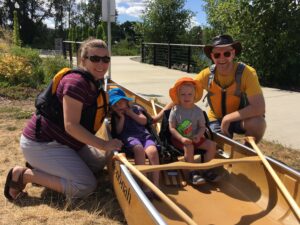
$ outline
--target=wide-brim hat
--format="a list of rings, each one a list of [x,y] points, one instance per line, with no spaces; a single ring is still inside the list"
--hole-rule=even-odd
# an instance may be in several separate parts
[[[132,101],[133,99],[126,96],[125,92],[121,89],[119,88],[116,88],[112,89],[108,91],[109,99],[109,105],[112,106],[116,103],[122,99],[124,99],[128,101]]]
[[[215,37],[214,37],[212,41],[212,44],[208,45],[205,45],[204,50],[205,55],[209,58],[212,59],[211,57],[211,53],[213,49],[213,48],[217,47],[221,47],[232,46],[235,50],[235,55],[237,55],[237,56],[241,53],[242,49],[242,46],[240,42],[238,41],[234,41],[232,37],[229,35],[220,35]]]
[[[178,94],[178,90],[182,84],[186,83],[190,83],[194,85],[195,87],[195,97],[194,102],[198,102],[202,97],[203,93],[203,89],[201,84],[200,82],[189,77],[183,77],[179,79],[178,79],[174,85],[170,90],[169,88],[169,95],[172,100],[175,104],[178,104],[179,102]]]

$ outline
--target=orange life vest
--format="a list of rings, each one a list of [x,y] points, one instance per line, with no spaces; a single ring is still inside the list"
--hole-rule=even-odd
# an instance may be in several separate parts
[[[235,75],[235,80],[229,86],[225,87],[221,87],[215,79],[214,80],[215,74],[215,65],[210,66],[210,74],[208,80],[208,92],[207,97],[208,103],[211,109],[215,114],[218,119],[222,119],[226,115],[246,106],[247,102],[246,94],[241,91],[241,80],[242,76],[245,66],[246,65],[242,63],[238,63],[237,69]]]

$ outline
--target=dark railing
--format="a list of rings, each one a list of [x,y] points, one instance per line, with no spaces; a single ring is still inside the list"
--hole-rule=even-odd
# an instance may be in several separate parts
[[[167,43],[142,43],[141,50],[141,60],[143,63],[147,63],[155,65],[163,66],[167,67],[171,69],[176,69],[188,72],[189,73],[195,73],[200,71],[203,60],[207,60],[203,53],[203,49],[204,45],[177,44]]]
[[[73,65],[73,55],[77,57],[77,55],[76,55],[80,45],[83,42],[69,41],[63,41],[62,48],[63,55],[66,60],[68,56],[69,58],[70,66],[72,69]],[[75,53],[73,53],[73,48],[75,51]]]
[[[141,62],[145,63],[167,67],[171,69],[175,69],[183,71],[190,73],[198,73],[203,67],[203,62],[208,62],[208,60],[203,53],[203,49],[204,45],[175,44],[161,43],[142,43],[141,48]],[[69,56],[70,67],[73,67],[73,56],[77,56],[76,54],[79,47],[82,42],[68,41],[63,41],[62,49],[65,60]]]

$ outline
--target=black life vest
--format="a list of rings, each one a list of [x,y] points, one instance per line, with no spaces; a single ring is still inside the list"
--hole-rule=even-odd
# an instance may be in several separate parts
[[[36,98],[35,103],[37,119],[36,128],[36,137],[39,137],[41,130],[41,116],[42,116],[64,129],[64,125],[63,110],[62,105],[56,95],[56,91],[59,83],[61,79],[65,76],[69,74],[74,73],[78,74],[88,81],[93,83],[97,88],[98,96],[94,103],[82,110],[80,124],[92,133],[95,134],[99,130],[108,111],[108,101],[107,96],[101,85],[101,81],[99,82],[95,81],[93,77],[89,72],[79,69],[62,68],[54,77],[46,89],[41,92]]]

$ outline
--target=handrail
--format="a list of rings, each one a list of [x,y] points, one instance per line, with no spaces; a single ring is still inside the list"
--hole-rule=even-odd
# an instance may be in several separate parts
[[[167,45],[174,46],[180,46],[189,47],[187,46],[196,47],[204,47],[205,45],[189,44],[184,44],[168,43],[158,43],[148,42],[144,42],[141,44],[156,45],[160,45],[169,46]]]

